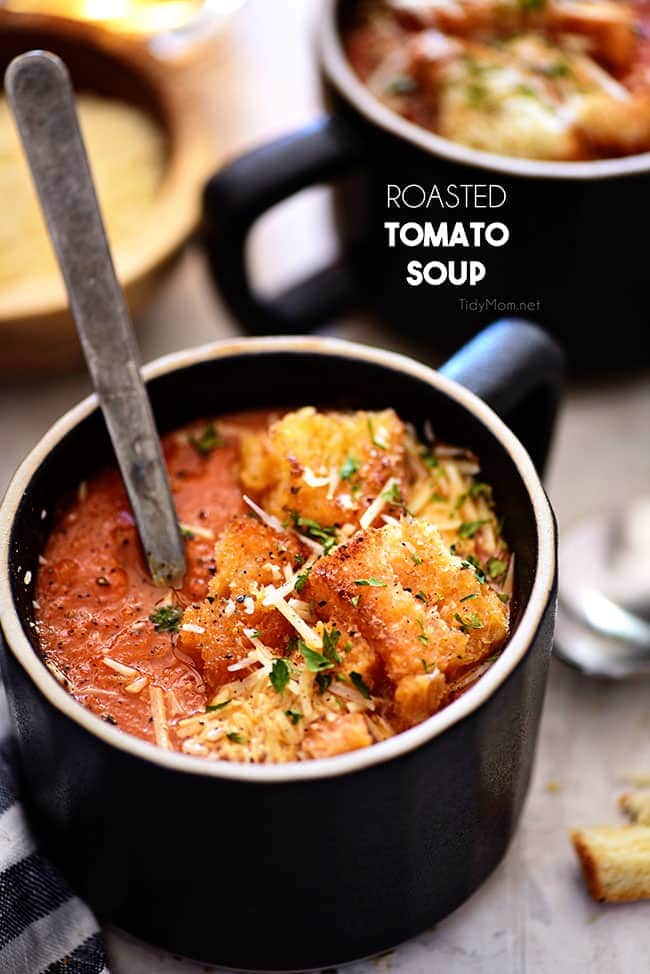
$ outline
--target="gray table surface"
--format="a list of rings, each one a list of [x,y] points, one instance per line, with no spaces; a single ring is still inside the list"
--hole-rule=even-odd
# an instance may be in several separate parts
[[[585,893],[566,834],[572,826],[619,822],[615,799],[624,788],[619,779],[628,770],[650,775],[650,699],[648,683],[616,685],[591,681],[553,661],[535,771],[521,826],[504,862],[471,900],[431,931],[378,960],[352,965],[350,974],[391,971],[403,974],[460,974],[468,970],[497,974],[558,974],[588,971],[598,974],[633,974],[650,970],[650,903],[610,906],[595,905]],[[231,154],[312,118],[320,107],[309,35],[320,0],[252,0],[234,27],[233,42],[214,59],[215,78],[208,80],[203,68],[197,78],[197,97],[208,90],[213,94],[206,117],[223,152]],[[547,485],[563,532],[584,515],[622,507],[650,490],[650,377],[647,373],[573,388],[561,418]],[[233,335],[237,329],[212,292],[203,256],[190,249],[140,323],[139,336],[145,361],[173,350]],[[316,189],[265,218],[253,236],[252,259],[259,285],[268,287],[320,264],[335,250],[323,191]],[[0,388],[0,487],[51,421],[88,391],[88,379],[78,374],[49,380],[9,383]],[[194,974],[212,969],[181,961],[109,929],[107,935],[112,974]],[[332,324],[330,332],[425,357],[426,351],[399,342],[373,322],[359,319]],[[254,71],[265,75],[262,86],[245,82]],[[278,57],[279,41],[292,56]]]

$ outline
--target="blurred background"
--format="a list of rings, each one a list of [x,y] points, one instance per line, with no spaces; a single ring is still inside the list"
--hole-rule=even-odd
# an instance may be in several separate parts
[[[84,25],[63,30],[99,32],[101,50],[146,70],[154,88],[142,105],[167,120],[172,112],[170,164],[176,165],[173,199],[158,212],[142,213],[136,254],[117,255],[121,272],[139,285],[155,265],[155,277],[136,298],[138,335],[145,362],[168,352],[241,333],[213,289],[204,255],[193,235],[198,219],[201,185],[209,173],[238,154],[318,117],[323,111],[313,36],[321,0],[115,0],[6,0],[0,3],[0,51],[22,16],[24,25],[47,9],[58,17],[80,17]],[[566,833],[570,827],[616,820],[615,803],[622,776],[650,773],[650,707],[647,682],[614,683],[590,679],[554,660],[535,777],[521,829],[503,865],[474,898],[434,930],[383,959],[349,968],[355,974],[384,970],[425,974],[435,969],[455,974],[469,969],[494,972],[586,970],[614,974],[648,968],[647,905],[596,907],[583,890]],[[560,421],[547,485],[563,534],[586,515],[630,509],[650,485],[650,373],[631,369],[628,373],[572,384]],[[3,487],[19,462],[56,417],[89,391],[89,381],[77,362],[74,340],[61,346],[56,331],[58,295],[44,287],[41,312],[27,305],[35,295],[15,292],[0,285],[0,483]],[[330,261],[336,250],[326,188],[305,191],[265,216],[253,232],[249,258],[259,288],[271,292]],[[207,970],[173,959],[108,931],[113,974]],[[412,344],[373,319],[357,317],[332,322],[327,333],[395,349],[437,365],[433,349]],[[0,130],[0,165],[9,150]],[[12,201],[2,200],[2,214],[11,213]],[[149,266],[142,266],[141,251],[149,249]],[[5,233],[0,246],[12,246]],[[166,236],[167,252],[158,244]]]

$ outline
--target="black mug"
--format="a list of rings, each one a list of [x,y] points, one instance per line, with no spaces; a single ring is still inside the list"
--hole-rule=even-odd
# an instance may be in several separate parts
[[[2,670],[19,745],[25,805],[44,849],[98,916],[173,952],[231,968],[262,971],[302,971],[329,967],[386,950],[428,927],[468,898],[502,859],[517,823],[530,778],[552,642],[556,592],[556,532],[552,513],[529,453],[487,402],[516,426],[538,468],[545,463],[562,380],[562,361],[556,346],[539,328],[520,322],[501,322],[480,335],[440,373],[393,353],[326,338],[236,339],[170,355],[143,370],[160,431],[218,412],[313,403],[325,408],[378,408],[390,405],[420,429],[427,419],[446,440],[471,447],[482,460],[482,474],[492,485],[516,560],[511,637],[498,660],[466,693],[420,725],[366,749],[332,758],[270,766],[210,761],[161,749],[110,725],[75,701],[52,676],[39,657],[33,622],[34,581],[57,499],[114,459],[95,395],[86,399],[54,425],[19,468],[0,508],[0,617],[2,625]]]
[[[215,280],[230,309],[251,333],[294,333],[314,329],[332,317],[358,309],[373,311],[400,330],[427,342],[440,352],[451,351],[500,313],[530,315],[563,341],[573,372],[635,367],[650,359],[647,337],[648,265],[644,235],[650,215],[650,154],[574,163],[541,161],[500,156],[451,142],[404,119],[374,99],[348,64],[341,42],[341,17],[351,5],[347,0],[324,0],[319,36],[321,78],[332,113],[309,128],[268,144],[233,162],[209,181],[204,196],[205,240]],[[317,183],[336,183],[335,218],[343,256],[332,266],[271,301],[256,295],[245,264],[245,243],[252,224],[269,208],[302,189]],[[385,222],[503,222],[511,237],[503,246],[389,248]],[[484,208],[487,187],[477,203],[450,209],[389,207],[387,186],[413,187],[405,197],[417,202],[419,185],[429,189],[434,183],[444,192],[448,185],[494,186],[493,203],[506,199],[502,207]],[[482,261],[487,274],[480,284],[409,284],[407,265],[413,259],[425,267],[431,260]]]

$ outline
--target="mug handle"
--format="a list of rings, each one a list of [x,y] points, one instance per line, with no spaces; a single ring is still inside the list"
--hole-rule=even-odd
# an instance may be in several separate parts
[[[256,294],[250,280],[246,264],[246,241],[255,221],[268,209],[299,191],[315,184],[334,181],[347,173],[361,156],[359,143],[344,123],[334,117],[324,117],[313,125],[297,133],[280,138],[233,161],[210,179],[204,191],[204,218],[203,237],[215,282],[230,311],[253,333],[300,333],[314,328],[328,319],[353,309],[362,302],[351,268],[342,259],[274,298],[266,299]]]
[[[526,447],[540,475],[544,472],[565,381],[565,356],[557,342],[542,328],[522,319],[504,319],[494,323],[479,333],[448,360],[439,370],[442,374],[456,381],[485,401],[507,424]]]

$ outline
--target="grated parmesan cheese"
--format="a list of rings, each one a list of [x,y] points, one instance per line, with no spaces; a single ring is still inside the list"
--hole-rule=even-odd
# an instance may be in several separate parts
[[[165,705],[165,695],[163,689],[152,684],[149,689],[155,740],[158,746],[167,749],[171,749],[171,742],[169,736]]]
[[[108,656],[104,656],[102,662],[109,668],[121,675],[128,677],[134,677],[138,675],[138,670],[130,666],[124,664]]]
[[[182,522],[179,522],[179,526],[182,531],[207,540],[214,540],[214,532],[210,529]]]
[[[279,519],[274,516],[267,513],[248,496],[244,493],[241,498],[260,519],[266,525],[273,530],[279,533],[286,533],[285,529]]]
[[[199,635],[203,635],[205,632],[205,628],[199,625],[194,624],[190,623],[185,623],[179,628],[183,631],[193,633]]]
[[[377,496],[363,514],[360,519],[360,527],[364,530],[370,528],[375,520],[381,513],[388,502],[384,495],[400,482],[397,477],[391,477],[386,482]]]

